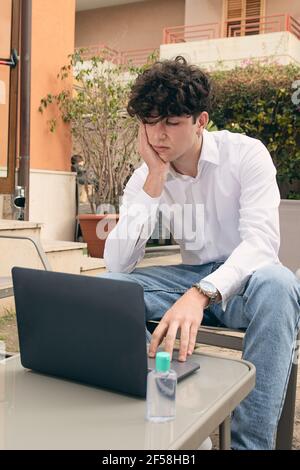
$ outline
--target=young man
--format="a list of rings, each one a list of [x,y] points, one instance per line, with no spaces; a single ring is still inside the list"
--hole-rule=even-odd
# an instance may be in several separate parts
[[[255,365],[257,372],[256,387],[235,411],[232,421],[232,446],[236,449],[274,449],[277,424],[280,416],[293,357],[293,349],[299,324],[300,285],[293,273],[281,265],[278,258],[279,240],[278,208],[280,200],[274,165],[265,146],[258,140],[226,131],[209,132],[205,130],[209,117],[211,87],[208,77],[196,67],[188,65],[183,58],[179,57],[172,61],[157,62],[136,79],[128,106],[128,113],[140,119],[139,140],[139,152],[144,162],[134,173],[125,189],[119,222],[107,239],[104,257],[110,277],[138,282],[143,286],[147,319],[161,319],[152,336],[149,353],[153,357],[159,344],[165,338],[165,349],[172,353],[177,331],[180,330],[180,360],[184,361],[193,351],[200,323],[246,329],[243,357]],[[134,269],[144,255],[146,242],[154,228],[159,209],[163,214],[163,218],[180,247],[183,265]]]

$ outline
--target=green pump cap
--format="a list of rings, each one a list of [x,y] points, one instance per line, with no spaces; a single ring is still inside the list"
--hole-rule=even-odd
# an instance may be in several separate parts
[[[161,372],[166,372],[170,370],[170,353],[166,352],[158,352],[156,355],[156,360],[155,365],[156,371]]]

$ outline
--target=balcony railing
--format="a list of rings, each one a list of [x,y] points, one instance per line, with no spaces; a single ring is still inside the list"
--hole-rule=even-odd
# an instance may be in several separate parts
[[[104,44],[101,44],[97,45],[92,45],[87,47],[79,48],[75,49],[77,50],[84,49],[82,56],[84,60],[88,60],[95,56],[101,55],[105,60],[115,63],[118,63],[119,51],[115,50]]]
[[[158,51],[153,49],[136,49],[132,50],[120,51],[113,49],[108,46],[104,44],[96,45],[89,46],[84,50],[83,54],[83,59],[88,60],[94,56],[101,55],[104,59],[117,65],[126,64],[130,64],[135,66],[139,66],[144,65],[151,56],[156,56],[158,53]],[[78,51],[81,48],[77,48]]]
[[[275,32],[288,31],[295,35],[300,40],[300,21],[288,14],[279,14],[276,15],[261,17],[256,16],[244,18],[234,18],[224,23],[212,23],[196,25],[189,25],[164,28],[163,39],[163,43],[166,44],[195,41],[207,39],[211,39],[231,37],[252,35]]]
[[[146,64],[149,59],[151,62],[151,57],[157,57],[159,52],[158,49],[135,49],[133,50],[129,50],[121,52],[123,63],[130,63],[134,65],[139,66]]]
[[[212,39],[220,37],[220,23],[206,23],[208,24],[195,25],[183,26],[179,26],[168,28],[164,28],[163,37],[163,44],[177,43],[182,42],[187,42],[195,40],[208,39]]]
[[[299,40],[300,38],[300,20],[298,20],[291,16],[288,16],[287,21],[287,30],[294,34]]]

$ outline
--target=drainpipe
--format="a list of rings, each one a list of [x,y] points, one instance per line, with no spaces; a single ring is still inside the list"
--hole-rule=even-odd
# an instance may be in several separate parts
[[[30,162],[30,114],[31,80],[31,38],[32,4],[32,0],[21,0],[21,42],[20,65],[20,152],[19,161],[18,182],[18,186],[15,193],[24,195],[24,208],[19,215],[19,220],[29,220],[29,206]]]

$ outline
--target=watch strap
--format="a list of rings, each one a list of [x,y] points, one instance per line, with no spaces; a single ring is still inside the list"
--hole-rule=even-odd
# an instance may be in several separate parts
[[[195,283],[191,286],[194,287],[199,291],[197,292],[199,292],[206,296],[209,300],[209,301],[205,308],[203,309],[206,309],[213,304],[217,302],[216,301],[218,297],[218,290],[216,294],[217,295],[209,295],[205,290],[201,288],[200,283]]]

